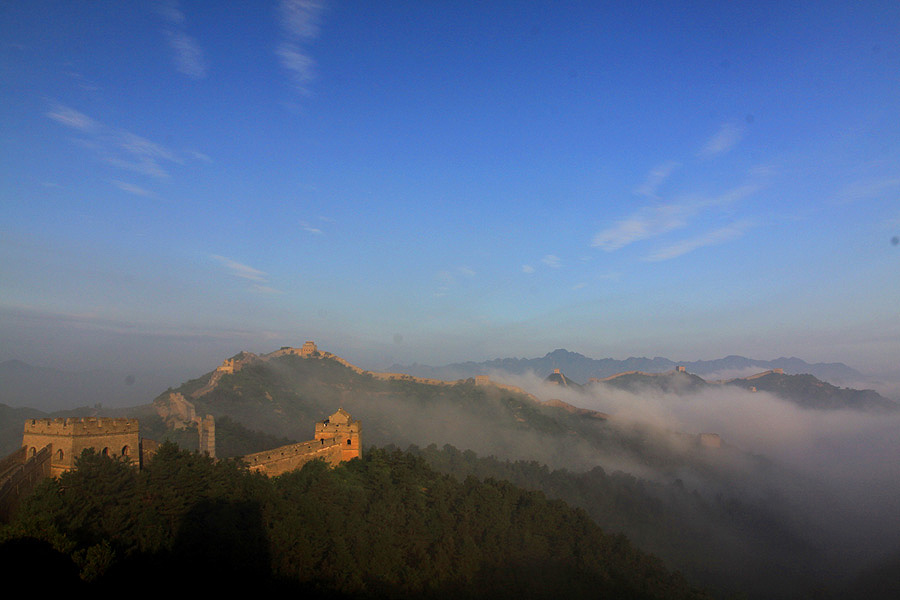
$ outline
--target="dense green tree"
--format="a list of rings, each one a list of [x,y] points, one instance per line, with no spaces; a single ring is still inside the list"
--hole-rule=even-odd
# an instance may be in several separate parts
[[[56,537],[55,547],[79,566],[82,578],[101,589],[114,587],[142,573],[158,572],[195,582],[199,587],[227,589],[251,583],[261,589],[386,598],[451,597],[583,597],[686,598],[703,597],[678,576],[667,572],[659,561],[636,550],[624,537],[607,535],[582,511],[503,481],[468,478],[461,482],[431,469],[420,455],[394,450],[369,449],[364,458],[330,468],[317,460],[296,471],[270,480],[231,462],[218,462],[165,443],[145,470],[139,471],[104,456],[86,452],[71,472],[38,488],[2,536]],[[163,592],[166,581],[152,580],[147,588]],[[205,573],[216,573],[215,580],[195,577]]]

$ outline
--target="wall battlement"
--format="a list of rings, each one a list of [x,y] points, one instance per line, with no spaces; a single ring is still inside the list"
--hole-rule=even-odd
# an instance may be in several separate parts
[[[287,346],[280,348],[280,349],[266,355],[265,358],[271,358],[286,355],[296,355],[302,357],[307,357],[316,354],[318,351],[315,342],[311,341],[306,341],[302,346],[298,348]]]
[[[264,473],[269,476],[274,476],[300,468],[309,461],[321,458],[328,464],[333,466],[345,461],[362,456],[361,433],[361,422],[352,420],[346,410],[341,409],[326,419],[317,423],[315,427],[315,439],[241,457],[248,465],[250,470]]]
[[[51,475],[56,476],[75,467],[75,461],[85,449],[92,448],[97,452],[139,465],[140,461],[141,444],[139,432],[139,423],[137,419],[88,417],[83,418],[32,419],[25,421],[22,444],[29,456],[35,456],[47,446],[52,446]]]
[[[56,418],[32,419],[25,422],[24,433],[28,434],[74,436],[107,435],[119,433],[136,433],[139,429],[138,420],[126,418],[110,418],[87,417],[83,418]]]
[[[748,380],[752,380],[764,377],[768,375],[775,374],[784,374],[783,368],[774,368],[769,370],[749,376],[744,379]]]

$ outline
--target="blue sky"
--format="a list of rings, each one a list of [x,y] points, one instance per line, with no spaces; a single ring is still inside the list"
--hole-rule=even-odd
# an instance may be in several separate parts
[[[766,359],[794,355],[810,361],[842,361],[867,372],[892,370],[900,353],[900,204],[900,3],[325,2],[31,2],[0,3],[0,357],[59,367],[183,368],[199,374],[240,350],[263,352],[309,339],[365,367],[541,355],[560,346],[596,357],[663,356],[682,361],[738,354]]]

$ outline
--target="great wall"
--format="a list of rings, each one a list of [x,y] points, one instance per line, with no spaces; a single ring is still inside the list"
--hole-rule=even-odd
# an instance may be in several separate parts
[[[357,374],[384,381],[403,381],[429,385],[446,386],[453,386],[472,381],[477,386],[487,386],[506,391],[524,395],[535,401],[536,397],[521,388],[496,382],[486,375],[478,375],[470,379],[446,380],[418,377],[407,374],[371,371],[363,369],[332,353],[318,350],[314,341],[307,341],[299,348],[286,346],[267,354],[260,355],[244,352],[226,360],[212,373],[208,382],[190,395],[195,400],[213,391],[224,375],[236,373],[248,365],[258,362],[264,362],[279,357],[292,355],[310,359],[331,360],[349,369]]]
[[[7,522],[21,500],[43,479],[57,476],[75,468],[77,459],[84,450],[90,449],[139,468],[150,462],[159,446],[158,442],[140,436],[138,419],[89,417],[83,418],[32,419],[25,422],[22,447],[0,461],[0,522]],[[315,425],[315,439],[240,457],[250,471],[275,476],[294,470],[313,460],[320,459],[333,466],[362,456],[361,423],[353,420],[347,411],[341,409]],[[210,440],[200,435],[200,446],[214,447],[214,439]],[[213,421],[209,415],[201,421]],[[213,434],[215,429],[207,429]]]
[[[32,419],[25,422],[22,447],[0,461],[0,522],[7,520],[19,501],[42,479],[56,476],[74,468],[76,459],[88,448],[131,464],[139,468],[151,460],[159,442],[141,437],[138,419],[89,417],[82,418]],[[311,460],[321,459],[331,466],[362,456],[361,423],[353,420],[345,410],[340,410],[316,424],[314,439],[240,457],[251,471],[274,476],[298,469]],[[396,373],[375,372],[362,369],[332,353],[319,351],[314,341],[307,341],[300,348],[287,347],[262,355],[244,352],[226,360],[211,373],[207,382],[191,394],[191,399],[197,399],[213,391],[224,376],[238,372],[247,365],[292,354],[307,359],[330,359],[358,374],[385,381],[404,381],[430,385],[452,386],[471,382],[480,387],[490,387],[522,395],[539,404],[562,409],[573,414],[603,420],[611,418],[609,414],[577,407],[557,399],[543,401],[518,387],[495,382],[485,375],[478,375],[473,378],[448,381]],[[197,425],[200,452],[215,459],[215,421],[212,415],[199,416],[193,403],[176,391],[154,400],[154,408],[170,429]],[[720,448],[722,441],[716,433],[702,433],[695,437],[703,447]],[[600,379],[591,378],[590,383],[606,382],[625,375],[634,374],[657,376],[666,374],[631,371]],[[753,379],[772,373],[783,373],[782,369],[774,369],[748,378]],[[686,368],[678,366],[673,372],[684,373]],[[558,368],[553,373],[566,381]]]
[[[88,448],[140,468],[152,458],[159,445],[156,441],[141,437],[138,419],[88,417],[84,418],[33,419],[25,422],[22,447],[0,462],[0,520],[6,520],[19,501],[42,479],[57,476],[74,468],[76,459]],[[361,423],[353,420],[345,410],[340,410],[315,425],[315,439],[240,457],[252,471],[274,476],[297,469],[312,460],[321,459],[332,466],[362,455]],[[362,369],[332,353],[319,351],[314,342],[308,341],[298,348],[286,346],[264,355],[243,352],[226,360],[211,373],[206,383],[191,394],[191,401],[212,392],[224,376],[236,373],[249,364],[289,355],[310,359],[332,360],[358,374],[385,381],[405,381],[428,385],[451,386],[471,382],[480,387],[487,386],[523,395],[537,402],[541,401],[520,388],[495,382],[485,375],[453,381],[417,377],[405,374],[375,372]],[[215,458],[215,421],[212,415],[199,416],[193,403],[180,393],[171,392],[154,401],[154,408],[170,429],[183,428],[195,425],[198,431],[199,452]],[[557,401],[554,406],[564,404]]]

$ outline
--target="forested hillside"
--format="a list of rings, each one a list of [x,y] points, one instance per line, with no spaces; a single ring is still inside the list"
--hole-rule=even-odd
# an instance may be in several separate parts
[[[40,555],[71,567],[57,572],[76,581],[79,574],[100,592],[139,582],[146,593],[163,593],[176,581],[181,591],[225,591],[251,586],[260,592],[302,592],[316,596],[410,598],[426,597],[481,598],[530,597],[705,598],[654,558],[635,549],[624,536],[605,534],[584,512],[505,482],[470,478],[460,481],[430,469],[422,458],[409,453],[371,449],[364,458],[330,469],[316,460],[297,472],[273,479],[253,474],[233,462],[216,462],[165,443],[147,468],[141,472],[89,451],[79,460],[77,469],[47,481],[25,502],[14,521],[0,530],[4,556],[24,566]]]

